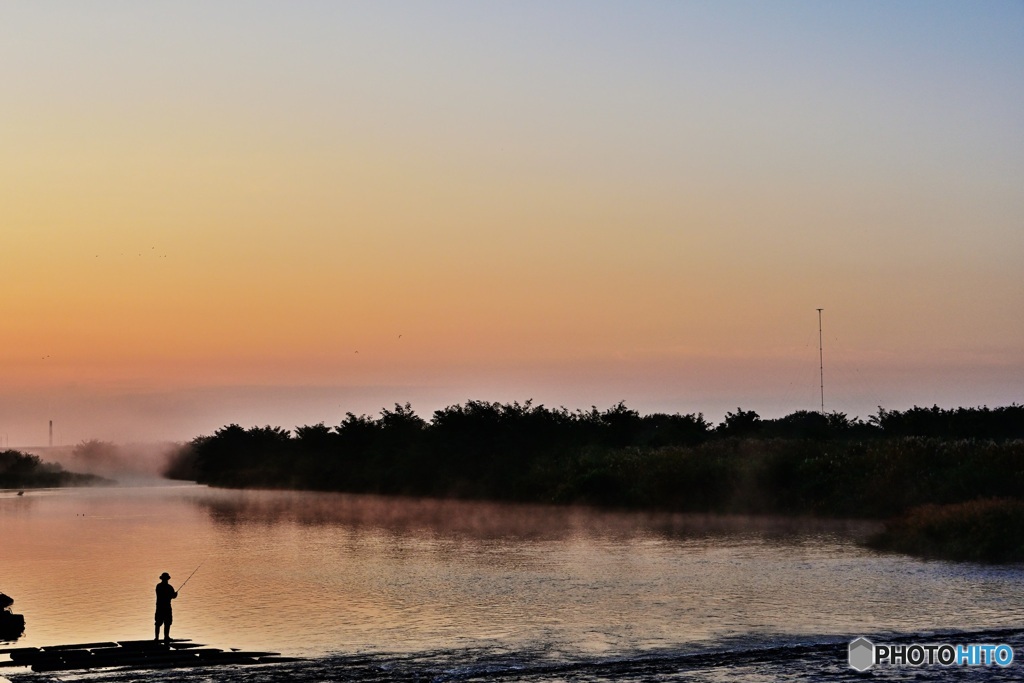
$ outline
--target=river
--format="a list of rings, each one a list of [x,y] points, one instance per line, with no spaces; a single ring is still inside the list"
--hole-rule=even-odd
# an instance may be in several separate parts
[[[174,604],[172,636],[223,647],[275,651],[307,662],[218,674],[213,680],[275,680],[277,675],[309,680],[677,680],[741,680],[855,675],[846,664],[846,644],[860,635],[896,641],[1020,642],[1024,615],[1024,567],[923,561],[864,549],[857,543],[876,528],[875,523],[605,511],[581,508],[390,498],[347,494],[220,490],[194,485],[121,487],[0,492],[0,590],[15,599],[13,610],[26,616],[26,631],[18,647],[151,638],[155,583],[165,570],[177,587],[198,567]],[[71,679],[11,670],[0,672],[13,681]],[[1017,662],[1008,669],[971,672],[991,679],[1021,672]],[[81,680],[132,680],[120,674],[93,673]],[[148,678],[161,681],[171,674],[154,672]]]

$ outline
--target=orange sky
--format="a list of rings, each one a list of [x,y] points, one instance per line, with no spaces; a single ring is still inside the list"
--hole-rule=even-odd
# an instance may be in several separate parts
[[[878,406],[1007,404],[1024,399],[1024,152],[1023,9],[1017,4],[867,7],[794,2],[777,6],[725,5],[523,4],[517,10],[446,2],[431,10],[403,3],[368,6],[125,5],[14,7],[0,23],[0,63],[8,64],[0,136],[0,321],[0,439],[12,445],[45,443],[47,419],[60,426],[60,440],[188,438],[228,422],[303,425],[410,400],[421,413],[470,398],[603,407],[622,399],[641,411],[704,412],[714,419],[739,404],[769,417],[818,406],[817,311],[825,308],[826,407],[865,417]]]

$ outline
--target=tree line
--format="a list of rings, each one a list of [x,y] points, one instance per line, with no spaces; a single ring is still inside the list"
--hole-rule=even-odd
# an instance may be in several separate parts
[[[606,505],[684,510],[887,516],[923,503],[950,503],[988,496],[1024,497],[1024,407],[880,410],[866,421],[839,413],[796,412],[778,419],[763,419],[755,412],[738,409],[714,426],[700,414],[640,414],[621,403],[604,410],[572,411],[527,403],[469,402],[437,410],[427,422],[407,404],[384,410],[377,417],[348,413],[338,425],[315,424],[290,430],[270,426],[246,428],[233,424],[192,440],[171,462],[166,476],[219,486],[284,488]]]
[[[60,464],[43,462],[38,456],[11,449],[0,451],[0,488],[12,489],[94,485],[113,482],[97,476],[64,471]]]

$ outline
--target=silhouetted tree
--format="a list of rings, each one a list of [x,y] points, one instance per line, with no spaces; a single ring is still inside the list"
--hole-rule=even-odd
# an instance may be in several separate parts
[[[0,451],[0,488],[26,488],[80,486],[113,482],[97,476],[64,471],[60,464],[43,462],[38,456],[11,449]]]
[[[1015,404],[991,410],[987,407],[946,410],[934,405],[930,408],[914,407],[905,411],[878,409],[878,413],[869,418],[869,423],[878,427],[887,436],[927,436],[949,438],[1024,438],[1024,406]]]
[[[603,441],[606,445],[620,448],[633,444],[637,436],[642,430],[643,424],[638,411],[627,408],[625,402],[621,401],[617,404],[600,414],[600,420],[604,427]]]
[[[634,445],[647,447],[684,446],[696,445],[703,442],[709,437],[711,425],[701,413],[688,415],[655,413],[641,418],[643,428],[634,441]]]
[[[819,412],[803,411],[798,411],[774,420],[765,420],[761,432],[765,435],[781,438],[798,438],[821,439],[828,438],[831,434],[830,424],[827,416]]]
[[[760,416],[754,411],[745,411],[738,407],[735,413],[727,412],[724,421],[720,424],[716,430],[719,434],[732,437],[743,437],[752,435],[758,432],[762,426]]]
[[[124,465],[124,456],[120,448],[114,443],[94,439],[86,441],[82,441],[73,448],[72,457],[76,465],[88,470],[99,469],[115,469]]]

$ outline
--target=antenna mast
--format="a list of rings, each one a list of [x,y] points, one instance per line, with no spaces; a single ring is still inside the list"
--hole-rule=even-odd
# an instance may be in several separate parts
[[[821,414],[824,415],[824,401],[823,378],[823,359],[822,336],[822,308],[816,309],[818,313],[819,331],[819,363],[820,381],[821,403]]]

